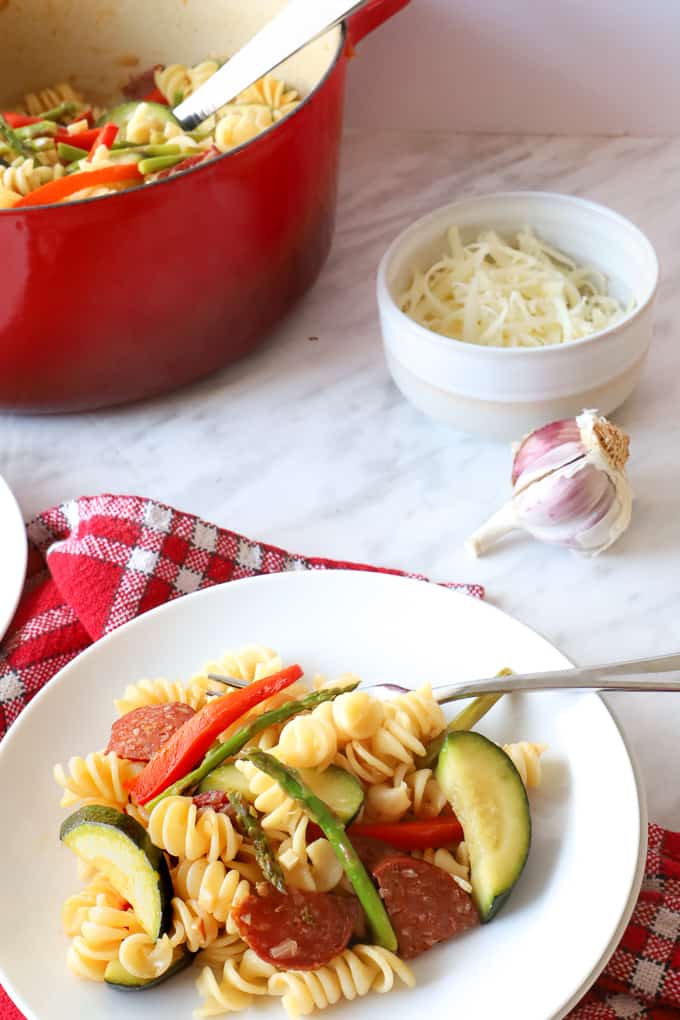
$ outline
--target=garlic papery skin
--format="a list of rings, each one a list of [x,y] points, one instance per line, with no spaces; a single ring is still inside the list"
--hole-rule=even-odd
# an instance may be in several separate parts
[[[515,529],[523,529],[541,541],[568,547],[586,555],[597,555],[613,544],[627,528],[631,519],[633,493],[625,472],[629,441],[624,432],[593,411],[584,411],[578,418],[548,424],[525,437],[515,448],[512,474],[513,496],[510,502],[490,518],[465,544],[473,555],[481,555],[499,538]]]

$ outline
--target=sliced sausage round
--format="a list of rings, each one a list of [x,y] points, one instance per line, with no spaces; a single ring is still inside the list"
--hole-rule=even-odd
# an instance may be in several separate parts
[[[360,835],[354,835],[349,831],[348,835],[357,854],[367,870],[372,873],[378,864],[387,857],[396,856],[400,856],[399,851],[384,841],[372,837]]]
[[[222,791],[214,790],[198,794],[193,796],[193,802],[198,809],[211,809],[218,812],[229,813],[230,803],[228,794]]]
[[[384,858],[375,868],[373,872],[398,940],[400,956],[406,959],[414,958],[441,941],[451,938],[479,924],[478,914],[470,896],[442,869],[421,860],[401,855]]]
[[[313,970],[326,964],[346,948],[351,936],[356,918],[356,909],[351,899],[328,893],[316,893],[293,890],[283,894],[273,889],[267,889],[264,896],[249,895],[235,910],[233,915],[242,937],[260,958],[282,969]]]
[[[148,762],[153,755],[195,712],[191,707],[182,703],[172,702],[164,704],[151,706],[143,706],[125,714],[112,725],[110,739],[106,751],[114,752],[120,756],[133,761]]]

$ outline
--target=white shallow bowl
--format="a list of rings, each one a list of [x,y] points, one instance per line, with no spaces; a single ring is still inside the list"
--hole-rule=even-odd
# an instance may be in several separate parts
[[[389,369],[400,391],[421,411],[464,431],[500,438],[519,438],[523,433],[552,420],[573,416],[590,406],[607,415],[630,395],[640,376],[652,336],[652,313],[659,275],[658,259],[649,240],[628,220],[605,206],[569,195],[535,192],[510,192],[470,198],[439,208],[408,227],[392,244],[379,265],[377,292],[384,347]],[[415,323],[398,308],[399,295],[410,285],[413,269],[426,270],[448,249],[447,230],[457,224],[464,243],[472,241],[482,230],[493,229],[508,237],[528,225],[542,239],[563,250],[580,264],[593,266],[606,274],[610,292],[627,308],[632,297],[635,308],[619,323],[584,339],[542,348],[501,348],[469,344],[440,336]]]
[[[0,978],[29,1020],[91,1017],[100,1020],[189,1020],[198,1003],[191,970],[140,995],[122,993],[73,977],[64,966],[67,943],[59,924],[62,900],[79,886],[74,858],[58,841],[59,824],[65,815],[51,774],[52,764],[105,745],[114,713],[112,701],[132,681],[145,676],[186,677],[227,649],[258,641],[277,648],[286,662],[300,661],[308,678],[321,670],[332,678],[345,671],[357,671],[367,683],[389,680],[415,687],[422,679],[444,684],[456,676],[490,675],[506,664],[519,671],[563,668],[568,661],[536,633],[483,602],[423,582],[361,572],[305,572],[273,575],[229,583],[183,598],[145,615],[94,645],[54,678],[24,712],[0,747],[0,801],[6,821],[0,843]],[[645,858],[646,816],[638,776],[622,735],[604,703],[595,693],[509,695],[480,724],[480,730],[499,742],[522,738],[548,742],[541,788],[532,792],[533,843],[526,868],[508,903],[494,921],[413,961],[418,987],[339,1004],[328,1015],[349,1020],[422,1020],[423,1016],[457,1016],[472,1020],[502,1017],[541,1020],[562,1017],[596,977],[617,945],[637,897]],[[286,1019],[279,1002],[267,1000],[245,1015],[262,1020]]]

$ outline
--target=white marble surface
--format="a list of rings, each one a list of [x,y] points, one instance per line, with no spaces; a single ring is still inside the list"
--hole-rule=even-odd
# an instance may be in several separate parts
[[[155,497],[250,535],[302,553],[335,556],[420,571],[438,579],[467,579],[485,583],[490,601],[534,627],[580,664],[680,650],[680,482],[677,465],[680,446],[680,351],[675,330],[680,279],[680,140],[592,139],[373,133],[349,135],[346,139],[337,235],[333,253],[315,289],[258,353],[198,385],[150,403],[91,414],[42,418],[0,416],[0,472],[13,488],[27,517],[50,505],[83,493],[132,492]],[[655,341],[641,385],[615,419],[633,434],[630,475],[637,492],[633,526],[615,548],[598,560],[588,560],[517,537],[476,562],[461,547],[465,536],[508,495],[509,450],[505,446],[462,435],[427,420],[406,404],[387,376],[381,349],[373,287],[375,267],[387,243],[406,223],[435,206],[463,195],[504,188],[544,188],[580,194],[609,204],[636,221],[656,245],[663,264],[663,283],[657,307]],[[640,759],[653,819],[680,829],[679,768],[680,695],[618,695],[611,699]]]

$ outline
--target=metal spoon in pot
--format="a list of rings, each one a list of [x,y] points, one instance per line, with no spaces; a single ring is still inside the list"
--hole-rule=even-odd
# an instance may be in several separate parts
[[[343,21],[348,16],[363,6],[366,0],[293,0],[240,50],[233,56],[202,86],[172,111],[186,132],[191,130],[289,57],[296,53],[309,43]]]
[[[581,690],[588,689],[600,691],[680,691],[680,653],[652,658],[626,661],[583,668],[572,668],[527,674],[511,674],[480,679],[462,680],[449,685],[434,688],[433,693],[439,704],[489,693],[505,693],[543,691]],[[397,684],[386,683],[362,686],[361,689],[390,694],[407,693],[408,688]],[[209,678],[233,687],[246,687],[248,682],[215,674],[208,674]]]

